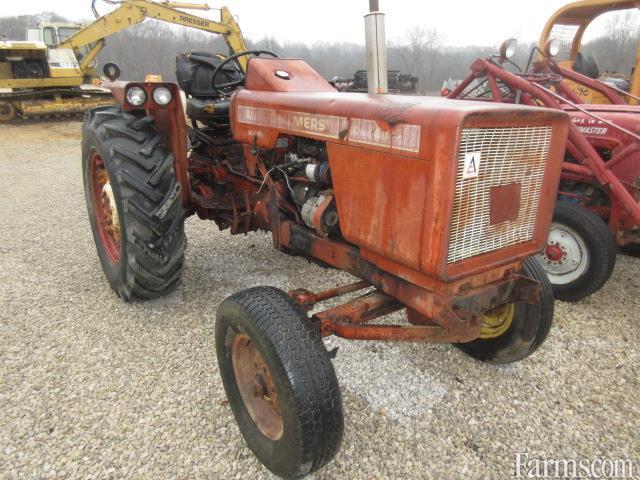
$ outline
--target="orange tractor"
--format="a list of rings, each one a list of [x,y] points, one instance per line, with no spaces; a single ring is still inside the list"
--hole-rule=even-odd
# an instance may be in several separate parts
[[[271,232],[274,249],[353,274],[358,281],[320,292],[298,289],[287,293],[266,285],[232,294],[218,307],[215,334],[218,364],[230,406],[248,446],[267,468],[285,478],[298,478],[317,470],[338,451],[343,432],[342,402],[334,368],[321,338],[334,335],[349,339],[454,343],[473,358],[494,363],[516,362],[532,354],[545,341],[553,320],[553,295],[547,276],[533,257],[546,246],[569,126],[568,114],[555,110],[411,96],[339,92],[302,60],[281,59],[266,51],[243,51],[227,57],[193,53],[178,57],[177,78],[186,96],[187,123],[178,85],[167,83],[136,83],[117,81],[111,66],[106,69],[112,80],[106,84],[119,104],[89,111],[83,127],[82,160],[87,207],[99,258],[110,286],[126,301],[156,298],[175,290],[184,267],[185,242],[184,219],[194,214],[238,235],[260,230]],[[399,309],[406,312],[406,323],[370,323]],[[328,309],[315,308],[318,303],[354,292],[361,293]]]

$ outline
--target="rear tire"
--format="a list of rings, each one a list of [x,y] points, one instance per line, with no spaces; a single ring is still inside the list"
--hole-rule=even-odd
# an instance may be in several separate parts
[[[560,201],[557,201],[547,247],[538,257],[539,262],[548,275],[556,298],[563,301],[574,302],[593,294],[605,284],[612,274],[616,259],[616,245],[608,226],[600,217],[583,207]]]
[[[483,333],[485,337],[466,343],[456,345],[464,352],[477,359],[488,363],[499,364],[505,364],[515,362],[526,358],[539,348],[546,338],[552,325],[554,313],[554,302],[552,289],[547,276],[535,258],[529,258],[524,261],[522,274],[539,282],[541,286],[540,295],[536,303],[516,302],[509,309],[509,323],[489,328],[483,326]],[[500,307],[504,311],[508,311],[504,307]]]
[[[216,349],[219,368],[226,394],[240,430],[248,446],[262,463],[275,474],[285,478],[300,478],[318,469],[331,460],[339,448],[344,430],[341,396],[334,369],[319,332],[287,294],[273,287],[255,287],[235,294],[225,300],[218,309],[215,330]]]
[[[181,205],[180,186],[175,174],[173,155],[161,146],[162,137],[156,131],[152,117],[141,117],[122,112],[119,107],[110,106],[91,110],[85,116],[82,143],[83,175],[86,202],[97,251],[105,274],[111,287],[125,300],[150,299],[163,296],[175,289],[183,270],[186,241],[184,230],[184,211]]]

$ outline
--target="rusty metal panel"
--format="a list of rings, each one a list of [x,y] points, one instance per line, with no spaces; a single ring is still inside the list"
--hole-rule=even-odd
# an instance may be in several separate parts
[[[511,184],[491,187],[490,192],[490,225],[495,225],[509,221],[516,221],[520,213],[521,203],[522,183],[513,183]]]
[[[248,63],[245,85],[246,89],[257,91],[286,92],[333,92],[337,91],[328,82],[305,62],[299,59],[262,58],[253,56]]]
[[[401,263],[415,270],[420,270],[421,253],[426,249],[432,248],[440,241],[436,231],[432,237],[421,239],[425,218],[429,217],[427,207],[427,190],[433,187],[430,162],[397,155],[385,154],[360,148],[336,145],[327,145],[342,235],[350,242]]]
[[[456,184],[447,262],[451,264],[477,255],[532,240],[537,219],[538,208],[545,171],[550,150],[551,126],[525,126],[521,127],[475,128],[463,128],[459,148]],[[493,188],[511,184],[520,184],[520,197],[507,200],[521,205],[516,220],[496,223],[491,222],[491,192]]]

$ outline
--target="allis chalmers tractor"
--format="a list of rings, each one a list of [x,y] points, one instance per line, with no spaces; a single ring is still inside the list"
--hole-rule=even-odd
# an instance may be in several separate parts
[[[178,84],[107,82],[119,105],[89,111],[83,128],[82,159],[87,208],[99,257],[110,285],[125,301],[160,297],[175,289],[184,266],[184,217],[194,214],[238,235],[260,230],[271,232],[275,249],[353,274],[359,281],[320,292],[299,289],[286,293],[270,286],[251,288],[230,296],[218,307],[215,334],[218,364],[229,402],[246,443],[262,462],[280,477],[302,477],[327,463],[338,450],[343,432],[342,401],[334,370],[321,338],[331,335],[357,340],[427,341],[452,343],[479,360],[501,364],[521,360],[536,350],[547,336],[553,319],[553,295],[548,279],[533,256],[546,245],[569,125],[568,114],[555,110],[421,97],[339,93],[303,60],[281,59],[266,51],[244,51],[226,57],[192,53],[178,57],[177,76],[186,96],[186,122]],[[406,311],[407,324],[367,323],[397,310]],[[352,293],[355,298],[328,309],[314,308],[318,303]]]
[[[627,105],[616,90],[603,82],[593,79],[574,71],[569,73],[555,62],[554,58],[560,50],[561,44],[557,39],[552,39],[543,50],[533,49],[530,64],[524,71],[511,72],[504,67],[515,50],[515,41],[504,42],[499,55],[486,59],[478,59],[472,64],[470,74],[449,94],[447,98],[489,101],[504,104],[518,104],[551,108],[569,113],[572,120],[562,173],[557,205],[547,247],[539,259],[549,276],[557,297],[569,301],[578,300],[596,291],[607,281],[615,265],[616,244],[629,253],[637,252],[640,242],[640,108]],[[600,97],[609,99],[610,105],[586,104],[583,97],[575,93],[575,87],[581,85]],[[540,57],[534,61],[536,53]]]

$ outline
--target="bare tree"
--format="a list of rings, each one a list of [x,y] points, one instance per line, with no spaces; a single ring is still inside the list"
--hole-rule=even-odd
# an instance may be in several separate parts
[[[6,17],[0,18],[0,38],[5,37],[10,40],[26,40],[26,27],[35,27],[41,22],[65,22],[69,20],[53,12],[43,12],[35,15],[25,15]]]
[[[438,76],[439,64],[442,57],[443,35],[437,30],[416,26],[407,32],[404,38],[398,43],[392,44],[389,53],[389,60],[390,68],[396,68],[419,78],[419,84],[418,89],[421,94],[440,88],[436,85]]]
[[[629,74],[635,64],[636,58],[636,50],[639,38],[639,24],[637,12],[633,11],[628,11],[612,15],[607,21],[604,35],[590,42],[585,46],[584,51],[594,57],[597,61],[601,71],[616,72]]]

